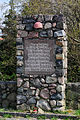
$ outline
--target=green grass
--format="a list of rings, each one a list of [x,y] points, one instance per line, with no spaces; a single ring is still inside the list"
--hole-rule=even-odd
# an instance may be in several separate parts
[[[4,114],[3,117],[6,118],[12,118],[13,116],[9,114]]]
[[[46,116],[38,116],[37,119],[39,120],[43,120],[47,119]]]
[[[29,119],[31,118],[30,115],[26,115],[26,118]]]
[[[58,119],[54,117],[52,118],[50,119],[52,120],[58,120]]]
[[[75,111],[75,115],[76,115],[80,116],[80,109]]]

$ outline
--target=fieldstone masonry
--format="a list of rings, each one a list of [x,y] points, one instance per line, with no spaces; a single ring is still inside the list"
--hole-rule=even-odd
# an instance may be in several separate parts
[[[18,32],[16,40],[17,56],[17,88],[18,86],[17,93],[17,109],[22,109],[28,111],[33,110],[39,111],[37,112],[44,111],[63,110],[65,109],[65,84],[67,80],[67,45],[66,32],[65,34],[66,28],[65,19],[62,14],[58,15],[54,15],[56,16],[50,15],[37,15],[21,17],[17,16],[17,26]],[[35,25],[37,24],[38,26]]]
[[[0,81],[0,108],[7,108],[5,109],[10,108],[16,109],[16,100],[17,92],[17,88],[16,81],[8,81],[10,82],[6,81],[8,82]]]

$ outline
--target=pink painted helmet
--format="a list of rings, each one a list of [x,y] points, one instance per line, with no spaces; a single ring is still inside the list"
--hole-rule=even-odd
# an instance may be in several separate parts
[[[42,23],[41,22],[37,22],[34,24],[34,28],[38,29],[42,29],[43,27]]]

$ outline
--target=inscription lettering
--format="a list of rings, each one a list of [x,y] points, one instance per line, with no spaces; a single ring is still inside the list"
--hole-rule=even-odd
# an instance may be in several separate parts
[[[25,74],[46,74],[50,73],[49,74],[53,72],[54,70],[54,57],[53,59],[54,55],[54,51],[53,49],[54,45],[53,42],[54,44],[53,40],[48,41],[48,39],[46,43],[46,40],[25,40],[24,44],[25,43],[24,47],[25,45],[25,51],[24,49],[25,53],[24,63],[25,65]],[[53,52],[50,51],[52,50]],[[50,42],[52,43],[49,43]]]

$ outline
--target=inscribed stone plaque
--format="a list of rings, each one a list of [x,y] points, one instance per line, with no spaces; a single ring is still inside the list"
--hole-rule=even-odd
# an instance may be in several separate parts
[[[54,45],[55,47],[54,39],[26,39],[25,37],[24,42],[24,73],[25,75],[29,75],[33,74],[31,75],[37,75],[35,74],[39,75],[43,75],[52,74],[54,72],[55,58],[55,54]]]

